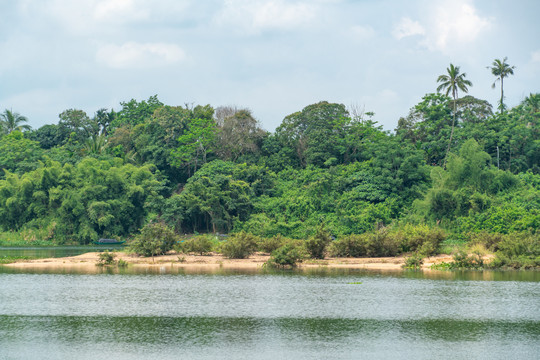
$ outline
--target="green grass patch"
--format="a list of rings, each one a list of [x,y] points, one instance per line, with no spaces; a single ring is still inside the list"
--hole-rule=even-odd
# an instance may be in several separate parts
[[[0,256],[0,264],[8,264],[16,262],[22,260],[31,260],[36,259],[35,257],[23,256]]]
[[[462,251],[467,247],[468,243],[466,240],[449,237],[449,238],[440,243],[439,253],[442,254],[453,254],[457,252]]]

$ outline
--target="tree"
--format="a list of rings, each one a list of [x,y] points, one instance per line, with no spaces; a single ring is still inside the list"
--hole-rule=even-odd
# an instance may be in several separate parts
[[[324,101],[307,106],[299,112],[296,112],[287,116],[276,130],[276,135],[281,138],[286,145],[296,150],[296,156],[302,166],[312,164],[318,166],[328,166],[336,162],[341,162],[345,153],[345,136],[350,125],[350,117],[344,105]]]
[[[121,126],[126,125],[135,126],[135,125],[144,123],[146,119],[150,118],[153,114],[155,110],[165,105],[158,99],[157,95],[149,96],[149,100],[138,102],[134,99],[132,99],[128,102],[121,102],[122,108],[119,112],[117,112],[109,125],[109,130],[113,130]]]
[[[206,164],[207,160],[207,155],[211,147],[215,140],[217,129],[214,119],[202,118],[200,119],[194,119],[189,122],[188,127],[184,134],[178,137],[179,146],[171,151],[172,162],[176,167],[186,166],[190,175],[192,165],[194,174],[200,165]]]
[[[460,74],[460,67],[450,64],[450,66],[447,70],[447,75],[443,74],[438,77],[437,82],[441,84],[437,87],[437,91],[439,92],[446,89],[446,95],[447,97],[451,91],[454,100],[454,104],[453,119],[450,137],[443,165],[445,168],[448,155],[451,145],[454,131],[456,114],[456,104],[458,96],[458,89],[465,93],[469,92],[467,86],[472,86],[472,83],[468,80],[465,79],[466,73]]]
[[[68,137],[72,137],[73,140],[81,143],[85,141],[89,136],[97,135],[98,131],[95,126],[95,125],[88,116],[85,111],[77,109],[68,109],[58,115],[60,119],[58,124],[62,130],[69,134]]]
[[[141,230],[139,235],[136,236],[132,242],[130,242],[130,250],[131,250],[138,255],[146,257],[153,257],[157,255],[164,254],[172,249],[177,240],[177,237],[172,229],[165,224],[160,222],[146,224]]]
[[[18,130],[18,131],[29,130],[32,128],[26,124],[20,124],[29,121],[26,117],[19,114],[10,110],[5,109],[5,110],[0,116],[0,129],[7,134],[9,134],[13,131]]]
[[[102,135],[107,135],[109,131],[109,127],[116,117],[116,114],[113,109],[109,112],[106,108],[102,108],[97,110],[92,120],[98,129],[98,133]]]
[[[40,148],[39,143],[26,138],[20,131],[14,131],[0,139],[0,179],[4,176],[5,171],[13,172],[18,174],[22,174],[29,171],[33,170],[38,167],[43,152]]]
[[[24,135],[29,139],[39,142],[42,149],[50,149],[54,147],[63,145],[69,137],[69,134],[65,128],[59,125],[55,124],[49,124],[41,126],[41,127]]]
[[[217,119],[221,125],[218,134],[219,148],[219,152],[223,160],[235,161],[240,157],[249,153],[256,153],[259,149],[266,132],[260,128],[259,122],[254,118],[249,110],[245,109],[241,109],[226,117],[222,120]]]
[[[501,96],[499,106],[500,111],[502,112],[505,110],[505,106],[503,102],[504,98],[503,87],[503,82],[504,78],[514,74],[513,70],[515,69],[515,66],[511,66],[506,63],[507,57],[502,60],[498,59],[493,60],[492,67],[486,67],[491,70],[492,74],[498,78],[495,81],[492,85],[492,88],[495,88],[496,82],[500,80],[501,84]]]

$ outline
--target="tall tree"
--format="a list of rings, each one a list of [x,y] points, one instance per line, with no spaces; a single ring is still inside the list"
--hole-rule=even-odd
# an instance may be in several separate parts
[[[446,96],[448,96],[451,91],[454,102],[453,119],[451,131],[450,138],[443,165],[445,167],[452,141],[454,131],[456,114],[456,104],[458,96],[458,89],[465,93],[469,92],[467,86],[472,86],[472,83],[468,80],[465,79],[466,73],[460,74],[460,67],[450,64],[450,66],[447,70],[447,74],[440,75],[437,80],[438,83],[442,83],[436,88],[438,92],[446,90]]]
[[[514,74],[513,70],[515,69],[515,66],[510,66],[507,62],[506,64],[507,58],[505,56],[503,60],[497,59],[493,60],[492,67],[486,67],[491,70],[492,74],[498,78],[495,81],[492,85],[492,89],[496,87],[496,82],[500,80],[501,84],[501,96],[499,106],[500,111],[503,112],[505,108],[505,106],[503,102],[504,98],[503,85],[503,80],[504,78]]]
[[[16,130],[20,131],[25,130],[29,130],[32,128],[26,124],[21,124],[28,121],[26,117],[19,114],[10,110],[5,109],[5,111],[0,114],[0,129],[4,131],[6,134],[10,134],[11,132]]]

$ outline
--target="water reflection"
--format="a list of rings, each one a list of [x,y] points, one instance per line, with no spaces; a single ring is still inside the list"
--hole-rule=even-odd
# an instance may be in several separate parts
[[[4,349],[6,355],[21,353],[22,347],[17,351],[14,346],[23,346],[35,349],[55,347],[52,358],[70,357],[85,358],[106,354],[110,359],[131,358],[135,359],[144,358],[150,353],[160,358],[280,358],[282,354],[289,358],[355,358],[362,356],[381,358],[386,357],[400,358],[417,357],[485,358],[488,350],[491,358],[532,358],[538,349],[537,340],[540,336],[539,322],[529,321],[516,322],[433,319],[412,321],[361,319],[327,319],[279,318],[275,319],[208,317],[141,317],[17,316],[0,316],[0,348]]]
[[[366,276],[403,278],[410,279],[451,280],[474,281],[519,281],[540,282],[540,271],[518,271],[507,270],[503,271],[493,270],[448,271],[430,270],[419,271],[409,270],[376,270],[314,267],[300,268],[292,270],[281,270],[262,268],[242,268],[211,266],[207,267],[196,265],[191,266],[165,265],[147,266],[131,265],[127,267],[107,266],[98,266],[88,263],[83,263],[78,266],[73,265],[66,267],[55,265],[48,266],[41,264],[37,266],[17,267],[12,267],[0,265],[0,274],[71,274],[90,275],[94,274],[125,275],[247,275],[269,275],[282,276],[331,277],[354,276],[362,277]]]
[[[113,245],[101,246],[88,245],[84,246],[68,246],[34,247],[0,247],[0,257],[15,257],[38,258],[57,258],[62,257],[75,256],[90,252],[95,252],[107,250],[120,250],[126,247],[122,245]]]

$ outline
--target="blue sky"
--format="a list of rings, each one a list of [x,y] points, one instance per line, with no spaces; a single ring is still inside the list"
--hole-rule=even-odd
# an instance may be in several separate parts
[[[540,22],[536,19],[540,11],[540,2],[536,0],[513,1],[353,0],[270,1],[256,0],[0,0],[0,110],[10,109],[28,117],[33,128],[58,121],[58,114],[69,108],[84,109],[91,117],[98,108],[120,109],[120,101],[143,100],[156,93],[162,102],[171,105],[197,104],[230,105],[249,108],[265,129],[273,131],[287,115],[315,102],[326,100],[375,112],[374,119],[386,129],[393,130],[399,119],[427,93],[436,91],[436,77],[445,72],[450,63],[459,66],[473,84],[468,94],[490,101],[495,107],[501,90],[491,88],[494,79],[487,67],[496,58],[508,57],[508,63],[516,66],[515,75],[505,81],[506,104],[514,106],[530,93],[540,92]]]

